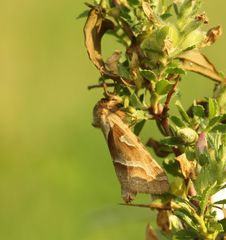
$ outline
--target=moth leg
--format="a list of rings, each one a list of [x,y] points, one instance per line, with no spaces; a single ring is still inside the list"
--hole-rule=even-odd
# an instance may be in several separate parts
[[[113,93],[109,92],[107,88],[108,88],[109,84],[107,83],[106,82],[103,78],[102,84],[101,84],[103,88],[104,92],[104,93],[108,99],[110,99],[114,97],[115,95],[114,91]]]

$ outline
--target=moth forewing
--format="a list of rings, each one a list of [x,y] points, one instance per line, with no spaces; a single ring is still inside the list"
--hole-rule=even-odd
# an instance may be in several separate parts
[[[113,100],[105,101],[107,100],[102,100],[94,107],[94,126],[101,128],[105,136],[113,162],[117,176],[121,185],[122,195],[125,202],[131,202],[137,193],[160,194],[168,191],[169,185],[167,177],[163,170],[146,149],[137,137],[131,130],[122,120],[117,113],[116,108],[117,102],[112,102]]]

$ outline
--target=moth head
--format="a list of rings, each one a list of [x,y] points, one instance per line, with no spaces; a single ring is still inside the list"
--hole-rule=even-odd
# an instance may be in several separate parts
[[[122,101],[121,97],[117,96],[113,96],[109,99],[104,98],[99,101],[98,101],[93,110],[93,121],[92,125],[95,127],[99,128],[103,125],[103,121],[106,116],[111,112],[115,112],[119,109],[118,106]]]

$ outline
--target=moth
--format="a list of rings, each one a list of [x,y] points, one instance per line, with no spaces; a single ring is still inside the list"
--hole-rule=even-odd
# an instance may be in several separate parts
[[[140,141],[138,137],[134,134],[127,124],[123,120],[123,113],[125,112],[120,111],[118,106],[120,102],[119,98],[116,96],[109,99],[101,99],[95,106],[93,112],[93,126],[101,129],[105,137],[112,159],[115,170],[121,186],[122,199],[127,203],[131,202],[135,197],[137,193],[157,194],[161,194],[168,191],[169,185],[167,177],[165,173],[158,163],[153,158]]]

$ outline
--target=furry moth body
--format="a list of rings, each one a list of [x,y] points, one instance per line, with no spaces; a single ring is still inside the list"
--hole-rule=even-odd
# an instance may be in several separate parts
[[[161,194],[167,191],[169,187],[169,185],[167,177],[163,170],[146,149],[137,137],[123,121],[119,115],[120,112],[117,107],[118,102],[117,98],[113,98],[109,101],[104,99],[98,102],[94,108],[93,115],[93,125],[96,127],[101,129],[107,141],[117,176],[121,185],[122,197],[126,203],[131,202],[137,193]]]

